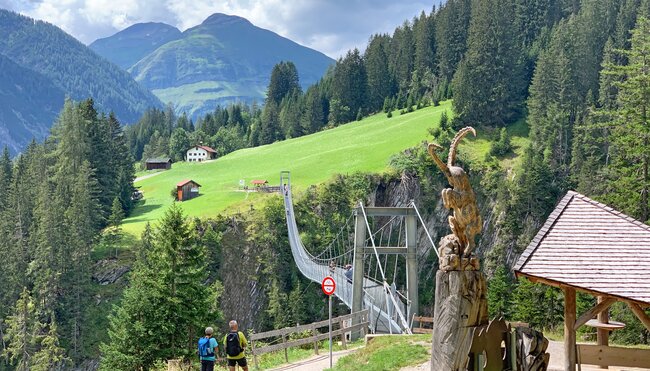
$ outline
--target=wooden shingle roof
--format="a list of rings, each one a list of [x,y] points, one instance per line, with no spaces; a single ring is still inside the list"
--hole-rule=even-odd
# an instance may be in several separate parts
[[[613,296],[634,301],[650,304],[650,226],[576,192],[569,191],[558,204],[538,233],[520,257],[515,266],[516,274],[542,279],[551,284],[572,286],[585,291]]]

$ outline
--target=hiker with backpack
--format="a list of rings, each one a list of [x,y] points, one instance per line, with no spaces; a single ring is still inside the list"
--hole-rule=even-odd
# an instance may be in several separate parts
[[[200,338],[198,341],[198,353],[200,357],[201,365],[201,371],[214,371],[215,356],[218,352],[218,344],[215,338],[212,337],[214,331],[212,327],[207,327],[205,330],[205,336]]]
[[[224,341],[228,365],[230,371],[235,371],[235,366],[239,365],[243,371],[248,371],[247,361],[245,357],[244,350],[247,346],[247,341],[243,333],[238,330],[238,323],[234,320],[229,321],[230,332],[224,336]]]

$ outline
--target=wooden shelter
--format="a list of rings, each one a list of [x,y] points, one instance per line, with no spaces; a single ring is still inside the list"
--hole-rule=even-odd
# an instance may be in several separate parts
[[[171,158],[151,158],[146,160],[145,165],[146,170],[162,169],[166,170],[171,169],[172,165],[172,161]]]
[[[520,257],[515,267],[516,276],[525,276],[532,281],[560,288],[564,294],[564,326],[565,370],[575,371],[577,364],[593,364],[603,366],[650,367],[650,350],[608,347],[608,332],[625,325],[618,323],[608,323],[608,308],[617,301],[624,302],[650,331],[650,318],[642,308],[650,307],[650,226],[576,192],[569,191],[558,204],[538,233]],[[597,345],[576,344],[576,329],[586,324],[597,328]],[[576,290],[598,297],[598,304],[578,317],[576,313]]]
[[[199,194],[199,188],[201,185],[192,180],[185,180],[177,183],[177,201],[183,201],[188,200],[198,196]]]

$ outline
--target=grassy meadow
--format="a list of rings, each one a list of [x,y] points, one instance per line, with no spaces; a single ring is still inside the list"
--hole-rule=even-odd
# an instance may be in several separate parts
[[[336,174],[350,174],[356,172],[384,172],[387,168],[388,161],[391,156],[430,138],[427,129],[438,125],[441,114],[446,111],[451,116],[451,100],[436,107],[428,107],[403,115],[396,111],[391,119],[382,113],[354,122],[310,135],[258,147],[239,150],[213,161],[202,163],[175,163],[172,169],[135,183],[144,193],[144,199],[124,222],[122,227],[128,233],[139,235],[147,222],[154,222],[162,216],[165,210],[173,201],[171,191],[180,180],[191,179],[201,184],[200,197],[181,203],[185,213],[192,217],[212,217],[224,212],[244,211],[269,195],[239,190],[239,181],[244,180],[248,187],[253,179],[267,179],[271,185],[279,185],[279,171],[286,170],[291,171],[293,188],[299,191],[309,186],[326,181]],[[512,157],[502,160],[506,166],[510,166],[527,141],[524,121],[511,126],[515,151]],[[460,151],[469,153],[472,160],[481,161],[489,150],[489,137],[480,133],[477,139],[470,138],[470,151]]]

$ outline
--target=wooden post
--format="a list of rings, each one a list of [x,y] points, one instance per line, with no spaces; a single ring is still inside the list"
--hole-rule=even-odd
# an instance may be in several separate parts
[[[282,336],[282,340],[284,347],[285,362],[287,363],[289,362],[288,358],[288,354],[286,344],[286,334],[283,333]]]
[[[576,320],[576,294],[575,289],[571,287],[563,286],[562,289],[564,293],[564,346],[565,354],[564,371],[576,371],[576,332],[574,328]]]
[[[253,339],[251,339],[251,352],[253,356],[254,364],[256,370],[259,370],[257,355],[255,351],[255,343]]]
[[[312,330],[312,335],[314,338],[314,350],[316,355],[318,355],[318,343],[317,338],[316,338],[318,334],[317,330],[315,326],[312,326],[311,332]]]
[[[342,348],[345,350],[347,350],[346,337],[346,335],[345,331],[342,331],[341,334],[341,340]],[[345,327],[345,321],[342,320],[344,319],[340,319],[339,322],[339,327],[340,329],[344,329]]]
[[[597,345],[608,346],[609,330],[597,328]],[[603,323],[609,323],[609,310],[605,309],[597,315],[598,322]],[[602,296],[598,296],[597,299],[598,303],[602,302],[606,299]],[[608,366],[598,366],[603,369],[608,369]]]
[[[445,271],[439,270],[436,275],[435,303],[434,312],[434,325],[432,339],[432,354],[431,371],[453,371],[466,370],[469,360],[469,354],[474,332],[477,326],[486,325],[488,321],[487,306],[487,291],[485,275],[478,271]]]

